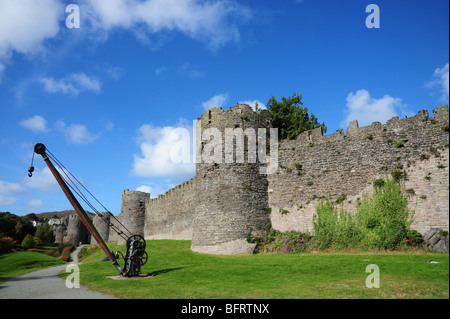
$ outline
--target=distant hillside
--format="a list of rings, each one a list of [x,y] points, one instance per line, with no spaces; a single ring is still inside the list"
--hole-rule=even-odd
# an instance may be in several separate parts
[[[58,218],[65,217],[63,216],[68,216],[74,214],[76,214],[75,210],[63,210],[65,211],[61,211],[45,212],[36,214],[37,217],[40,218],[54,218],[55,216]],[[92,217],[96,216],[95,215],[94,213],[86,212]]]

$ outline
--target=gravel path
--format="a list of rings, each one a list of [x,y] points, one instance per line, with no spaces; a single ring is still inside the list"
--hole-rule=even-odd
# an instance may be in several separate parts
[[[32,272],[27,274],[10,280],[0,285],[0,299],[114,299],[114,297],[99,293],[90,291],[85,287],[81,286],[78,288],[67,288],[65,280],[57,276],[59,272],[64,271],[68,265],[62,265]],[[83,246],[78,246],[71,254],[72,264],[78,265],[78,254]]]

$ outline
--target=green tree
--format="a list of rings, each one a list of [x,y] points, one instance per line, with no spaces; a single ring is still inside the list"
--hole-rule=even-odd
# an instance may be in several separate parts
[[[27,234],[24,238],[21,244],[22,248],[26,250],[30,249],[35,247],[35,242],[33,236],[31,234]]]
[[[324,133],[326,132],[327,128],[324,123],[320,124],[317,118],[314,114],[309,115],[307,108],[302,106],[304,104],[301,102],[302,96],[294,92],[292,96],[287,98],[283,97],[281,101],[277,101],[273,95],[267,103],[267,109],[271,112],[273,127],[278,128],[279,138],[282,139],[294,139],[301,133],[305,131],[321,127]]]
[[[54,241],[53,231],[51,226],[49,225],[47,221],[37,226],[35,236],[39,238],[43,244],[47,244],[55,242]]]
[[[0,236],[4,236],[9,237],[16,238],[15,235],[16,235],[15,226],[20,219],[20,217],[10,213],[11,212],[0,212]]]
[[[20,217],[20,218],[15,226],[15,234],[14,238],[21,242],[27,234],[35,235],[34,234],[35,232],[35,228],[27,217]]]

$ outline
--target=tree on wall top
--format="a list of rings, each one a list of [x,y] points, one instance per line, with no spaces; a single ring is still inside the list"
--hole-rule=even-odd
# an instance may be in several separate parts
[[[301,102],[302,96],[294,92],[292,96],[287,98],[283,97],[281,101],[277,101],[273,95],[267,103],[267,109],[271,112],[273,127],[278,128],[279,138],[282,139],[294,139],[302,132],[320,127],[321,127],[324,134],[327,129],[325,123],[320,124],[317,118],[314,114],[309,115],[307,107],[302,107],[303,103]]]

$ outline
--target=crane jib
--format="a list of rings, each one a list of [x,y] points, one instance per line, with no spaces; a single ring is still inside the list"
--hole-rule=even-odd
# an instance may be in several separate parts
[[[141,266],[147,262],[148,256],[145,250],[145,241],[143,237],[139,235],[132,235],[127,238],[126,243],[126,252],[125,256],[122,255],[124,262],[124,268],[120,267],[116,258],[109,249],[105,242],[96,229],[85,211],[64,180],[64,179],[55,167],[47,154],[45,144],[37,143],[34,148],[33,157],[35,153],[41,155],[66,196],[84,225],[95,239],[108,258],[116,268],[119,274],[130,277],[133,276],[139,276],[141,272]],[[31,177],[34,170],[32,164],[29,168],[29,172],[28,176]],[[115,226],[111,224],[110,226]]]

